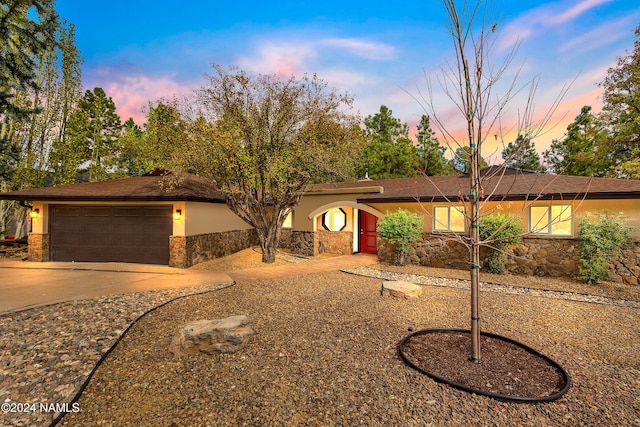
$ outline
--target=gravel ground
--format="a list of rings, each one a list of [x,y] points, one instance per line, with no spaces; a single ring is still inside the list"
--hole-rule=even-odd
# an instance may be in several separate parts
[[[243,282],[227,289],[177,300],[146,316],[134,326],[97,371],[78,403],[81,411],[64,417],[61,425],[82,426],[305,425],[427,426],[432,425],[640,425],[640,372],[638,308],[497,292],[482,292],[482,329],[521,341],[557,360],[572,375],[573,387],[561,400],[545,404],[508,404],[458,391],[437,383],[407,367],[398,357],[396,345],[408,330],[434,327],[467,328],[469,291],[452,287],[426,286],[420,300],[409,301],[380,296],[380,280],[337,272],[266,281]],[[249,315],[254,333],[246,349],[231,355],[195,355],[176,358],[168,351],[169,342],[182,324],[195,320],[218,318],[239,314]]]
[[[640,425],[640,371],[638,309],[638,289],[610,284],[589,287],[570,281],[502,276],[484,277],[482,304],[482,329],[516,339],[556,359],[569,371],[574,383],[569,393],[555,403],[535,405],[505,404],[442,386],[406,367],[397,356],[396,345],[408,330],[435,327],[467,328],[469,291],[464,272],[408,267],[379,266],[351,273],[326,273],[265,282],[241,282],[232,287],[172,302],[138,321],[97,371],[78,403],[81,413],[64,416],[62,425],[168,425],[453,425]],[[13,404],[69,403],[100,358],[134,319],[146,311],[176,297],[214,289],[207,287],[149,292],[52,305],[0,317],[0,402]],[[255,332],[248,347],[235,355],[173,357],[166,348],[180,325],[196,319],[225,317],[236,314],[248,314]],[[381,278],[406,279],[425,285],[423,296],[416,302],[379,297]],[[50,409],[16,413],[0,412],[0,425],[47,426],[55,415]],[[252,266],[261,255],[249,251],[234,258],[217,260],[207,267],[213,270]],[[305,261],[280,254],[281,261]]]

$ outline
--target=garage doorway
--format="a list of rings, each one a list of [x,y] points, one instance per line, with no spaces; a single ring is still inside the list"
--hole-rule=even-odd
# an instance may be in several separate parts
[[[173,232],[172,205],[149,205],[145,206],[129,205],[51,205],[49,226],[50,244],[50,256],[52,261],[101,262],[124,262],[169,265],[169,237]]]

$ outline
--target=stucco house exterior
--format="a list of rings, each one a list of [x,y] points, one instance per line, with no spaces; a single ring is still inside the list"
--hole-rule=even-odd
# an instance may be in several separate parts
[[[187,174],[179,185],[170,190],[162,189],[160,172],[144,176],[101,182],[0,193],[2,199],[24,200],[32,203],[32,228],[29,238],[29,259],[33,261],[121,261],[155,263],[185,268],[200,262],[235,252],[258,243],[254,231],[227,208],[224,197],[210,180]],[[377,240],[376,225],[378,219],[400,207],[424,215],[424,239],[417,244],[413,262],[438,267],[467,268],[468,255],[455,239],[456,235],[466,233],[468,228],[463,213],[469,204],[461,201],[469,191],[468,176],[446,176],[375,180],[314,185],[307,191],[283,229],[281,246],[299,254],[312,256],[320,253],[349,254],[359,252],[378,253],[383,260],[389,256],[389,249]],[[634,229],[635,246],[625,253],[625,261],[616,266],[613,279],[638,284],[640,270],[640,181],[540,174],[496,168],[482,170],[483,191],[480,195],[483,213],[503,212],[518,216],[530,234],[521,245],[513,249],[515,257],[507,269],[515,273],[572,277],[578,270],[577,238],[579,219],[582,215],[604,211],[623,214]]]

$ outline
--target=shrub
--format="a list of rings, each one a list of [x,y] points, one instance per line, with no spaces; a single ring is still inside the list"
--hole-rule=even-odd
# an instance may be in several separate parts
[[[423,218],[420,214],[413,213],[403,209],[399,209],[393,213],[389,213],[377,223],[377,231],[380,239],[389,243],[398,251],[399,255],[397,262],[400,265],[404,265],[408,256],[414,251],[412,244],[417,241],[422,237],[423,223]]]
[[[607,279],[610,265],[621,256],[621,251],[631,243],[631,234],[632,228],[627,226],[625,219],[618,215],[612,215],[606,212],[593,215],[587,215],[580,220],[580,229],[578,237],[581,246],[580,261],[580,278],[589,284],[595,284]]]
[[[521,243],[524,230],[520,222],[520,218],[503,214],[492,215],[481,217],[479,221],[480,241],[487,241],[486,246],[490,249],[484,264],[488,272],[496,274],[503,274],[506,270],[506,265],[507,257],[506,250],[512,245]]]

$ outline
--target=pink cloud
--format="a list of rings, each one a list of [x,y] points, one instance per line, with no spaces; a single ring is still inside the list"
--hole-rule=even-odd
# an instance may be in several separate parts
[[[163,98],[170,98],[176,96],[184,96],[190,94],[197,85],[196,83],[179,83],[169,77],[151,77],[144,75],[132,75],[128,76],[121,76],[104,85],[107,96],[111,97],[115,103],[117,112],[124,123],[131,116],[138,125],[142,125],[146,120],[146,112],[149,102],[153,102]]]

